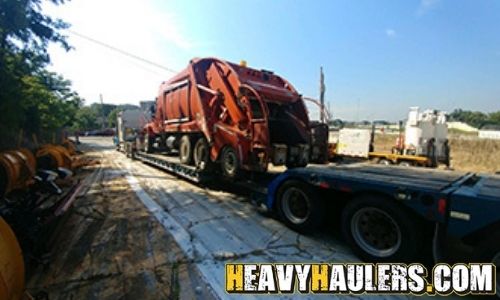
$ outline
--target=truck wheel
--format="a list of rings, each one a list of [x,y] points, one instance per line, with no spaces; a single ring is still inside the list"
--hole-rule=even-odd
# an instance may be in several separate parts
[[[207,141],[204,137],[200,137],[197,141],[194,147],[193,156],[194,164],[197,168],[198,170],[203,171],[207,171],[209,170],[211,166],[210,153],[210,149]]]
[[[154,137],[152,137],[147,133],[145,134],[144,143],[144,151],[147,153],[152,153],[154,148],[153,143],[154,145]]]
[[[222,171],[225,177],[233,179],[238,177],[238,176],[240,172],[240,162],[237,155],[236,151],[231,147],[230,146],[226,146],[223,150],[221,156],[221,162],[220,160]]]
[[[192,146],[190,137],[187,135],[183,135],[180,141],[179,148],[179,153],[180,161],[182,164],[186,164],[188,165],[192,164],[192,160],[193,156],[192,151]]]
[[[497,243],[500,239],[500,233],[498,233],[480,243],[479,244],[476,249],[478,249],[478,254],[477,261],[485,263],[493,263],[496,267],[496,296],[500,299],[500,245]]]
[[[303,182],[295,180],[289,180],[282,185],[278,191],[277,196],[277,210],[280,217],[287,226],[298,232],[310,232],[319,226],[322,222],[324,218],[324,214],[325,210],[324,203],[319,196],[314,188]]]
[[[402,262],[411,261],[419,257],[422,240],[422,229],[419,225],[419,221],[408,212],[388,198],[380,196],[371,196],[365,195],[354,199],[346,205],[342,213],[342,232],[346,240],[351,246],[356,254],[366,261],[391,262]]]

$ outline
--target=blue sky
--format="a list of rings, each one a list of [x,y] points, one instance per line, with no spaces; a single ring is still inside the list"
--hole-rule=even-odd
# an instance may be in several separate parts
[[[45,8],[53,15],[61,17],[73,24],[73,30],[177,70],[182,69],[192,57],[214,56],[237,62],[244,58],[252,67],[272,70],[286,78],[304,95],[318,97],[319,66],[323,66],[325,72],[326,98],[330,103],[334,117],[354,120],[377,119],[399,120],[405,117],[409,106],[440,109],[450,111],[455,108],[486,111],[500,110],[500,1],[435,0],[409,1],[384,0],[332,1],[212,1],[120,1],[74,0],[63,6]],[[138,62],[74,36],[69,37],[76,50],[67,53],[51,46],[53,69],[66,75],[89,103],[97,101],[99,93],[103,94],[106,101],[116,103],[124,102],[133,103],[143,99],[154,98],[160,82],[173,74]]]

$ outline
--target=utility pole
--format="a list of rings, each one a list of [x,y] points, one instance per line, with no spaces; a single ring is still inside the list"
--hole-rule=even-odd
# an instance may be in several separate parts
[[[100,96],[101,108],[101,118],[102,116],[101,128],[104,129],[105,127],[105,120],[104,107],[103,98],[102,94],[98,95]]]
[[[319,85],[320,91],[320,122],[325,123],[325,108],[324,99],[325,89],[323,68],[321,66],[320,69],[320,87]]]
[[[330,118],[326,121],[331,122],[329,121],[333,120],[333,116],[331,107],[331,103],[329,100],[328,105],[328,111],[330,115],[329,116]]]

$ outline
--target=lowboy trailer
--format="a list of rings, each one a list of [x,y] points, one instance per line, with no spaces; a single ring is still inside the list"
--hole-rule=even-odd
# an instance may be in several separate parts
[[[451,261],[452,257],[449,245],[461,245],[467,252],[462,259],[471,262],[494,262],[497,267],[500,263],[500,176],[403,167],[357,163],[348,165],[314,165],[303,168],[290,169],[282,173],[267,175],[267,179],[262,177],[236,181],[231,181],[231,185],[251,191],[253,195],[253,202],[276,214],[286,225],[296,231],[305,233],[320,229],[326,219],[337,215],[344,238],[358,256],[366,261],[381,262],[420,262],[425,254],[432,254],[434,261]],[[193,181],[202,182],[211,176],[204,178],[201,170],[181,164],[178,158],[135,151],[131,156]],[[497,286],[500,275],[497,268]]]
[[[276,212],[287,226],[302,233],[318,229],[331,212],[328,208],[333,206],[340,215],[339,219],[342,235],[358,256],[367,261],[415,262],[421,260],[425,253],[432,254],[434,261],[455,261],[457,252],[461,252],[462,257],[457,259],[467,262],[492,262],[498,267],[500,263],[500,176],[453,172],[414,168],[361,164],[351,165],[307,167],[288,170],[270,182],[266,197],[261,199],[268,210]],[[497,287],[500,277],[499,268],[497,268]]]

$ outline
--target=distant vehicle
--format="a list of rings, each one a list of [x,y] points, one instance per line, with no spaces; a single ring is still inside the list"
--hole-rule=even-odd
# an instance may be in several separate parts
[[[444,113],[432,110],[427,110],[420,113],[418,107],[411,107],[406,124],[404,135],[400,122],[400,132],[395,140],[395,144],[391,152],[382,152],[374,150],[375,128],[369,129],[362,129],[346,128],[339,130],[336,136],[331,134],[329,139],[330,147],[330,159],[342,157],[348,157],[373,160],[381,164],[389,165],[394,164],[405,166],[417,166],[436,167],[439,162],[449,162],[449,152],[447,136],[448,132],[447,128],[446,117]]]
[[[131,142],[136,140],[138,134],[142,129],[144,125],[150,121],[149,112],[153,104],[150,104],[149,108],[147,105],[141,106],[141,109],[129,109],[121,111],[117,114],[116,131],[116,138],[115,142],[117,149],[121,151],[125,151],[126,142]]]
[[[115,133],[115,129],[111,128],[107,128],[105,129],[101,129],[97,130],[87,131],[85,132],[85,136],[113,136]]]

